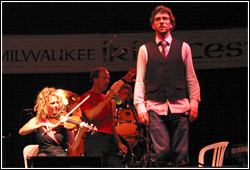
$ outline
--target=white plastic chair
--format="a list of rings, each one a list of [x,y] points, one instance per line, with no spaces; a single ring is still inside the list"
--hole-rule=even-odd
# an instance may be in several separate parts
[[[225,142],[220,142],[216,143],[206,146],[200,150],[198,160],[198,165],[199,163],[198,167],[203,167],[204,165],[204,158],[205,152],[209,150],[214,149],[213,157],[212,162],[212,167],[222,167],[224,158],[224,154],[227,146],[229,143],[228,141],[223,141]]]
[[[39,149],[39,145],[35,144],[29,144],[31,145],[27,145],[23,150],[24,163],[26,169],[27,167],[28,169],[28,164],[27,159],[33,156],[37,156]]]

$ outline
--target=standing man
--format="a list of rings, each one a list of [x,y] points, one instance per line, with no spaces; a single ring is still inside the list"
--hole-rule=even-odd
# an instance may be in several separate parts
[[[189,164],[188,146],[189,140],[189,123],[195,120],[198,116],[198,105],[201,100],[200,97],[200,88],[193,65],[191,49],[189,45],[185,42],[172,38],[171,32],[175,27],[175,18],[172,13],[171,9],[164,6],[157,6],[153,11],[151,15],[150,22],[153,30],[155,30],[155,39],[141,46],[138,53],[135,89],[134,104],[138,113],[140,122],[149,125],[149,130],[153,145],[152,151],[151,160],[157,162],[163,162],[166,166],[166,161],[170,161],[173,166],[185,166]]]
[[[130,69],[128,73],[121,79],[114,83],[106,95],[102,93],[107,90],[110,81],[110,77],[109,73],[107,69],[103,67],[99,67],[92,70],[90,78],[91,83],[93,84],[92,89],[87,92],[81,96],[81,100],[83,100],[89,95],[91,96],[80,106],[81,110],[87,121],[97,127],[98,133],[94,134],[87,132],[84,143],[84,155],[86,156],[101,157],[103,165],[103,167],[123,167],[119,155],[119,150],[123,153],[127,153],[127,148],[121,141],[119,137],[116,133],[113,124],[113,114],[116,108],[116,104],[114,100],[115,96],[118,96],[118,92],[125,82],[133,82],[132,78],[135,74],[135,69]]]

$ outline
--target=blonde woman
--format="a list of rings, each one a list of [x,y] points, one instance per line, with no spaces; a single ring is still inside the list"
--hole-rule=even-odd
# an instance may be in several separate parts
[[[38,156],[68,156],[69,146],[72,146],[75,140],[75,137],[73,131],[68,129],[64,128],[64,126],[59,126],[55,127],[55,125],[50,122],[51,116],[56,114],[63,109],[65,105],[62,96],[57,89],[53,87],[49,88],[50,87],[46,87],[38,94],[35,107],[34,106],[34,111],[36,111],[37,115],[29,120],[19,131],[19,135],[26,135],[34,131],[37,133],[37,141],[39,145],[39,151]]]

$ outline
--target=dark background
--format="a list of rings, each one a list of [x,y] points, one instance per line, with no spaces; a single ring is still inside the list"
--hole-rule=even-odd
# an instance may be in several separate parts
[[[223,2],[212,3],[198,2],[172,3],[171,1],[168,3],[139,2],[135,3],[122,2],[116,3],[57,3],[3,3],[2,14],[3,12],[2,20],[3,24],[2,27],[3,35],[42,34],[73,34],[102,33],[139,32],[147,32],[152,31],[151,27],[149,23],[149,19],[154,8],[158,5],[165,5],[171,9],[176,19],[176,30],[190,30],[211,29],[240,28],[248,26],[248,3],[238,2],[225,3]]]
[[[248,12],[249,4],[240,2],[214,3],[192,3],[188,2],[176,3],[171,2],[167,3],[155,3],[151,2],[135,3],[57,3],[5,3],[2,4],[2,35],[48,35],[67,34],[124,33],[151,32],[152,30],[149,23],[149,19],[152,11],[156,6],[162,4],[171,8],[173,13],[176,18],[176,29],[173,31],[186,30],[202,30],[244,28],[248,28]],[[199,106],[199,117],[190,127],[190,158],[193,165],[197,165],[198,154],[201,148],[212,143],[226,140],[230,142],[229,145],[241,144],[248,143],[248,67],[242,68],[210,69],[196,70],[201,89],[201,102]],[[81,95],[91,88],[88,82],[90,73],[71,73],[31,74],[2,74],[2,137],[2,167],[24,167],[22,153],[24,146],[36,142],[34,133],[24,136],[18,134],[19,129],[33,116],[22,110],[29,108],[33,108],[38,92],[47,86],[65,89]],[[119,79],[127,73],[126,72],[111,72],[111,84]],[[237,164],[236,160],[225,159],[224,164],[228,165]]]

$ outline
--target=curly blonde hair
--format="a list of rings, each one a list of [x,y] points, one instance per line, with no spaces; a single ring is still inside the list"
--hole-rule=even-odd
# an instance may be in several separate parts
[[[48,117],[48,108],[49,96],[54,96],[58,97],[59,101],[59,109],[60,111],[63,107],[64,106],[62,97],[56,88],[52,87],[45,87],[38,95],[37,97],[36,104],[34,107],[34,111],[38,112],[37,113],[37,118],[40,119],[40,118],[44,120]]]

